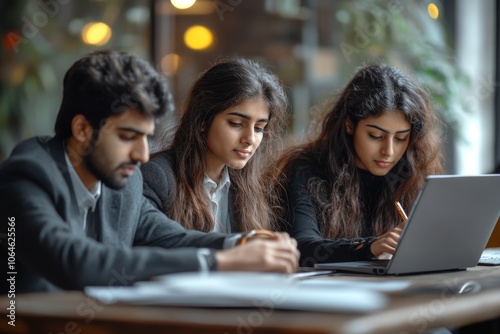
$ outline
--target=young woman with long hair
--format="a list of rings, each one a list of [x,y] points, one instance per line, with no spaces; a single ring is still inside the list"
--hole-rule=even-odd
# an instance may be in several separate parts
[[[270,194],[271,183],[267,182],[263,174],[266,166],[281,148],[281,138],[287,106],[286,95],[277,77],[257,63],[246,59],[237,58],[220,62],[205,71],[191,87],[172,142],[150,158],[150,162],[142,166],[144,181],[144,193],[161,211],[187,228],[208,232],[247,232],[254,229],[273,229],[274,214],[266,197]]]
[[[301,254],[301,266],[308,266],[321,262],[365,260],[387,253],[392,254],[397,244],[402,228],[402,219],[394,204],[398,200],[406,210],[410,209],[427,175],[443,173],[440,122],[432,108],[427,95],[413,80],[396,68],[386,65],[368,65],[359,70],[338,97],[327,106],[318,133],[304,144],[293,147],[286,151],[280,159],[281,175],[276,186],[284,201],[283,229],[297,240]]]

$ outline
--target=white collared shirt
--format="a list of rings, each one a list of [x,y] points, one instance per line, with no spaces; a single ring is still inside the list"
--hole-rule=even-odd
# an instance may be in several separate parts
[[[86,235],[95,239],[96,235],[94,220],[90,221],[87,225],[87,218],[89,210],[94,213],[97,202],[101,194],[101,181],[98,181],[91,191],[87,189],[76,172],[68,157],[67,153],[65,151],[65,159],[67,164],[77,203],[79,209],[81,226]],[[199,264],[199,270],[203,273],[210,271],[216,260],[214,251],[206,248],[199,248],[197,251],[197,256]],[[225,239],[223,248],[229,248],[234,246],[237,241],[241,236],[241,234],[237,234],[233,236]],[[228,179],[222,184],[227,185],[228,190],[230,183],[228,174],[224,179]],[[226,208],[228,200],[227,191],[226,192]],[[215,183],[207,177],[214,185]],[[230,221],[227,217],[226,222]],[[220,191],[217,192],[219,195]]]
[[[212,215],[215,222],[214,228],[211,232],[229,233],[231,230],[231,224],[229,216],[229,190],[231,183],[227,169],[227,167],[224,167],[219,184],[215,183],[212,179],[206,176],[204,182],[204,187],[211,202]]]
[[[101,193],[101,182],[97,181],[96,185],[90,191],[86,188],[70,161],[67,153],[65,151],[65,157],[68,168],[71,181],[74,189],[78,207],[79,209],[81,226],[83,231],[89,236],[94,237],[95,235],[94,226],[88,226],[87,222],[87,218],[89,210],[94,213],[96,205]]]

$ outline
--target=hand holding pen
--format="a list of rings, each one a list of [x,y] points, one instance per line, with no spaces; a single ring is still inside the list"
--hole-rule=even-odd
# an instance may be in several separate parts
[[[370,246],[370,250],[375,257],[377,257],[384,253],[393,254],[398,242],[404,226],[408,218],[401,205],[398,200],[395,204],[398,211],[400,215],[403,220],[403,222],[398,225],[390,231],[378,237]]]

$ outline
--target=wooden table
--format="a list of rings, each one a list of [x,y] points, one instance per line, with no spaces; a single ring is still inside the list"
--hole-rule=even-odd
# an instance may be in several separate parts
[[[354,280],[411,280],[412,286],[407,290],[388,294],[389,302],[386,307],[373,313],[366,314],[289,311],[274,309],[222,309],[125,305],[121,304],[107,305],[93,299],[80,292],[66,292],[47,294],[31,294],[17,295],[15,299],[15,327],[8,325],[9,300],[6,295],[0,298],[1,314],[0,333],[47,333],[58,334],[62,333],[75,334],[93,333],[100,334],[121,333],[241,333],[245,334],[264,333],[422,333],[433,328],[442,327],[454,328],[478,322],[500,318],[500,267],[475,267],[464,271],[395,277],[347,276]],[[345,279],[347,275],[334,275],[322,279]],[[457,292],[463,287],[462,293]]]

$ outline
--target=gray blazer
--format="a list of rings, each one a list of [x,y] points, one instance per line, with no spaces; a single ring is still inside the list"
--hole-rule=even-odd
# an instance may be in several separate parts
[[[167,213],[175,198],[177,189],[176,176],[174,165],[176,157],[172,152],[162,152],[153,156],[148,163],[141,166],[141,169],[144,181],[144,196],[149,199],[154,206],[163,212]],[[236,223],[234,203],[232,199],[233,197],[234,187],[231,185],[229,189],[228,208],[229,206],[228,213],[231,224],[231,233],[241,232]]]
[[[78,221],[79,217],[76,199],[69,176],[65,159],[63,142],[54,138],[38,137],[23,142],[16,147],[9,158],[0,167],[0,228],[2,263],[7,264],[9,254],[7,234],[9,217],[15,219],[15,254],[16,292],[46,291],[60,289],[81,289],[87,285],[109,286],[126,285],[161,274],[200,270],[196,247],[222,249],[227,235],[212,233],[208,234],[195,231],[188,231],[156,209],[143,196],[142,174],[138,170],[131,176],[123,190],[114,190],[103,186],[94,215],[97,234],[95,240],[86,236]],[[3,294],[10,289],[4,279],[1,284]]]

